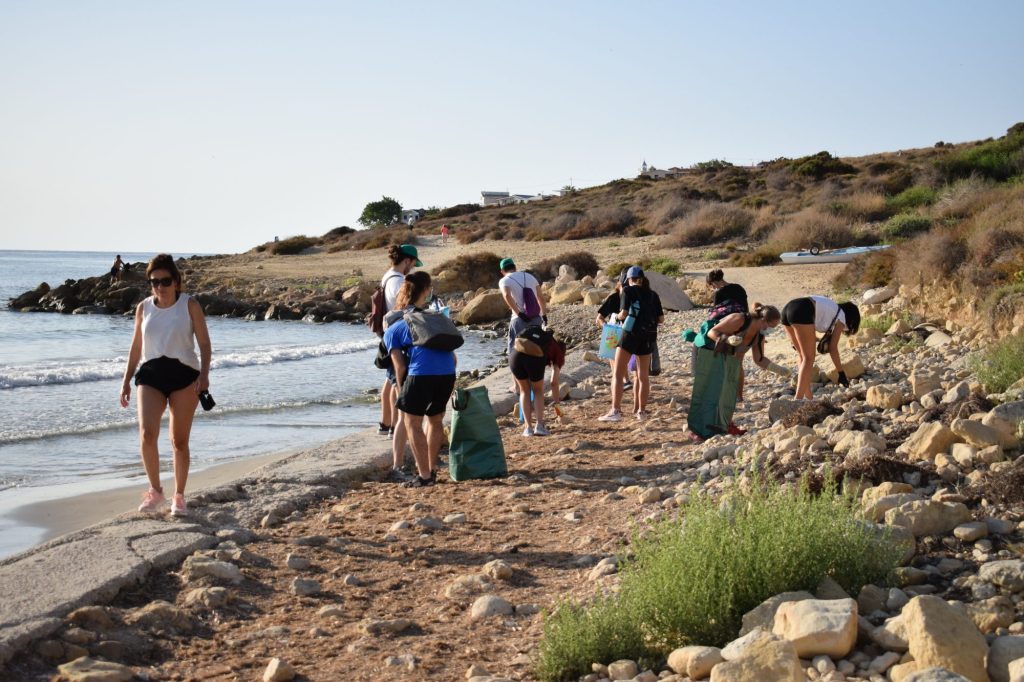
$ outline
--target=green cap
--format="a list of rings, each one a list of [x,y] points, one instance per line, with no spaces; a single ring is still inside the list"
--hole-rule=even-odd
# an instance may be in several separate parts
[[[512,258],[505,258],[500,261],[499,266],[499,270],[503,271],[507,269],[514,268],[516,267],[514,262]]]
[[[415,265],[422,268],[423,264],[418,258],[418,252],[415,246],[407,244],[403,244],[399,246],[399,253],[415,259]]]

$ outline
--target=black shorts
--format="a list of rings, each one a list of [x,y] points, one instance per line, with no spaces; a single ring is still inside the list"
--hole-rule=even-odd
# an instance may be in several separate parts
[[[785,326],[791,326],[795,324],[806,325],[806,324],[813,325],[815,322],[815,307],[812,299],[808,298],[799,298],[793,300],[786,304],[781,314],[781,323]]]
[[[431,375],[407,376],[403,383],[397,399],[397,408],[402,412],[418,416],[434,416],[444,413],[454,388],[456,376],[452,375]]]
[[[522,353],[513,349],[509,356],[509,367],[514,377],[519,380],[528,380],[531,382],[537,382],[543,380],[547,362],[546,357],[537,357]]]
[[[641,356],[652,354],[656,343],[656,335],[650,334],[635,334],[628,332],[622,334],[618,347],[632,354]]]
[[[135,386],[144,385],[160,390],[167,398],[174,392],[185,388],[194,383],[200,375],[199,371],[175,359],[163,356],[144,362],[135,375]]]

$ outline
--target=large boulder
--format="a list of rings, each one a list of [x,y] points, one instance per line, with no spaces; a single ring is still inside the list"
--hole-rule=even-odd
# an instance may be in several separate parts
[[[914,661],[892,667],[890,671],[890,676],[893,682],[971,682],[968,678],[943,668],[931,667],[923,669]]]
[[[954,443],[962,442],[961,438],[949,428],[939,422],[927,422],[920,425],[916,432],[901,445],[899,450],[916,459],[933,460],[937,454],[946,453]]]
[[[870,448],[875,450],[878,454],[882,454],[887,450],[886,440],[879,435],[871,431],[844,431],[833,449],[836,454],[843,454],[851,452],[855,452],[863,448]]]
[[[826,655],[834,659],[844,658],[852,650],[857,638],[858,613],[857,602],[850,598],[830,600],[820,600],[816,599],[787,602],[780,605],[775,615],[773,633],[793,643],[799,657],[804,658]]]
[[[932,595],[915,596],[903,609],[900,618],[903,623],[910,654],[917,670],[938,667],[957,673],[975,682],[987,682],[989,678],[986,666],[986,658],[989,652],[987,641],[961,609],[955,608],[942,599]]]
[[[28,307],[33,307],[39,305],[40,301],[50,290],[50,286],[44,281],[33,290],[24,293],[11,300],[7,306],[17,309]]]
[[[882,521],[889,510],[894,509],[911,502],[923,500],[922,496],[912,493],[898,493],[862,501],[863,514],[864,518],[874,523]]]
[[[674,650],[668,657],[667,664],[677,674],[687,676],[693,680],[700,680],[708,677],[715,666],[724,661],[719,648],[706,646],[687,646]]]
[[[863,361],[856,353],[841,354],[841,363],[848,379],[851,380],[858,378],[864,375],[866,371]],[[826,371],[822,370],[822,373],[833,383],[838,382],[838,371],[833,367]]]
[[[765,682],[769,680],[776,682],[804,682],[805,678],[796,650],[792,643],[772,637],[761,637],[755,641],[746,649],[741,657],[716,665],[711,672],[711,682]]]
[[[598,288],[589,288],[584,290],[583,295],[583,303],[589,305],[601,305],[607,297],[610,292],[604,289]]]
[[[782,593],[768,598],[755,608],[743,615],[742,620],[742,625],[739,635],[744,636],[758,628],[769,631],[774,627],[776,612],[783,603],[814,599],[814,595],[805,591],[795,591]]]
[[[862,299],[863,304],[867,305],[880,304],[888,301],[895,297],[898,293],[898,289],[893,286],[886,286],[867,290],[864,293]]]
[[[460,314],[459,321],[463,324],[472,324],[493,321],[509,317],[511,313],[502,296],[500,290],[494,289],[479,294],[469,301]]]
[[[866,402],[873,407],[880,409],[892,409],[899,408],[905,401],[905,397],[902,390],[898,386],[890,385],[877,385],[869,388],[866,395]]]
[[[649,281],[651,287],[659,296],[663,309],[673,311],[686,311],[694,309],[694,304],[675,280],[660,273],[646,270],[645,275]]]
[[[978,421],[967,419],[955,419],[950,426],[952,431],[968,443],[977,447],[982,448],[988,447],[994,445],[1000,445],[1002,441],[999,431],[995,428],[986,425]]]
[[[909,378],[913,395],[915,399],[919,400],[925,395],[941,389],[942,387],[940,379],[933,373],[921,371],[914,371]]]
[[[970,521],[972,517],[970,512],[964,504],[957,502],[942,502],[934,500],[922,500],[908,502],[885,512],[885,520],[887,524],[907,527],[915,537],[944,534],[949,532],[959,525]]]
[[[1000,433],[1003,447],[1009,449],[1019,447],[1018,432],[1020,423],[1024,420],[1024,401],[1011,401],[997,406],[982,418],[982,424],[992,427]]]
[[[547,299],[550,304],[555,305],[561,305],[578,303],[583,301],[583,291],[584,287],[581,282],[573,280],[574,281],[565,281],[556,283],[547,293]]]
[[[991,583],[1011,592],[1017,592],[1024,591],[1024,560],[1014,559],[1009,559],[984,563],[979,570],[978,575],[980,579]]]

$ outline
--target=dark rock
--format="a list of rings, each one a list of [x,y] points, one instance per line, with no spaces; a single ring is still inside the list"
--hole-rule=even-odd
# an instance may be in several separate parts
[[[10,300],[8,307],[21,309],[38,306],[40,299],[50,291],[50,287],[46,282],[42,282],[36,289],[22,294]]]
[[[296,320],[301,318],[301,311],[295,309],[285,305],[276,303],[270,305],[265,314],[263,319],[270,320]]]
[[[76,315],[87,314],[112,314],[113,311],[105,306],[91,305],[85,305],[74,309],[71,313]]]

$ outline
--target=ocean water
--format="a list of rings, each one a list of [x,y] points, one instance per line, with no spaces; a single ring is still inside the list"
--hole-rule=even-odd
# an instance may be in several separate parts
[[[135,398],[127,409],[120,408],[118,396],[134,324],[128,317],[15,312],[6,308],[7,300],[45,281],[54,286],[69,278],[98,275],[108,271],[114,253],[0,251],[0,413],[0,512],[22,500],[37,499],[44,488],[53,495],[80,490],[83,482],[106,484],[128,478],[141,480]],[[382,385],[383,373],[371,365],[378,341],[363,325],[306,323],[297,321],[246,322],[238,319],[208,318],[213,354],[210,391],[218,403],[212,412],[197,411],[191,439],[193,469],[235,459],[311,446],[378,423],[379,406],[367,391]],[[471,332],[459,354],[459,369],[481,368],[496,362],[503,348],[502,341]],[[170,471],[170,447],[165,420],[160,443],[162,465]],[[120,254],[127,262],[146,261],[152,254]]]

